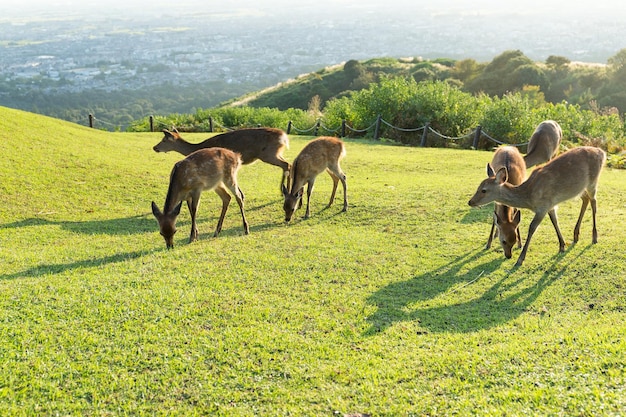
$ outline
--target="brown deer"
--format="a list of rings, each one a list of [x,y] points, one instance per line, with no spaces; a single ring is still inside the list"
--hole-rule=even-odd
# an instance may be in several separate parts
[[[518,209],[501,204],[496,202],[494,207],[493,220],[487,243],[485,249],[490,249],[493,237],[499,236],[500,242],[506,258],[509,259],[512,257],[512,248],[517,243],[518,248],[522,248],[519,226],[521,218],[521,213]],[[526,178],[526,167],[522,156],[517,148],[513,146],[501,146],[496,151],[493,157],[490,165],[492,172],[496,172],[502,167],[506,168],[508,175],[507,181],[512,185],[520,185]]]
[[[553,158],[558,152],[562,136],[562,130],[559,124],[552,120],[546,120],[538,125],[530,139],[527,148],[527,152],[524,158],[527,168],[546,162]]]
[[[346,177],[340,167],[340,161],[346,154],[344,143],[339,139],[332,137],[320,137],[309,142],[301,151],[292,164],[291,172],[292,186],[290,190],[282,185],[284,200],[285,222],[290,221],[296,209],[302,205],[302,198],[305,184],[307,184],[307,204],[304,219],[308,218],[310,214],[310,198],[316,177],[325,170],[329,173],[333,181],[333,188],[327,208],[331,206],[334,200],[338,182],[342,181],[344,199],[343,212],[348,210]]]
[[[228,189],[234,195],[240,208],[245,235],[249,233],[249,228],[244,211],[244,196],[237,183],[237,173],[241,165],[240,155],[223,148],[210,148],[196,151],[175,164],[171,172],[169,186],[164,206],[162,213],[153,200],[152,205],[152,211],[159,224],[161,234],[164,238],[168,249],[174,248],[173,238],[176,231],[176,220],[181,211],[182,200],[186,201],[191,215],[192,222],[189,243],[198,239],[198,233],[196,218],[201,192],[205,190],[214,190],[222,200],[222,210],[214,234],[215,238],[220,233],[225,215],[231,199]]]
[[[603,166],[606,160],[606,155],[604,151],[598,148],[585,146],[572,149],[534,170],[528,180],[517,186],[507,183],[507,168],[502,166],[496,173],[488,167],[489,177],[480,184],[475,194],[469,201],[470,206],[475,207],[483,205],[492,201],[518,208],[524,208],[532,210],[535,215],[529,227],[527,239],[515,266],[521,266],[525,258],[532,236],[547,213],[555,229],[559,242],[559,249],[562,253],[565,248],[565,242],[560,231],[555,206],[562,202],[579,196],[583,199],[578,220],[574,229],[574,244],[578,241],[581,223],[587,207],[591,202],[593,224],[592,235],[592,242],[597,244],[596,213],[596,193],[598,180]]]
[[[201,142],[193,144],[184,140],[176,129],[168,130],[163,130],[164,136],[160,142],[152,148],[156,152],[163,152],[176,151],[186,156],[199,149],[218,147],[229,149],[241,155],[242,163],[246,165],[258,160],[280,167],[283,171],[283,175],[281,185],[289,181],[290,164],[283,158],[283,151],[289,147],[289,140],[287,135],[283,130],[274,128],[246,128],[232,131],[216,135]]]

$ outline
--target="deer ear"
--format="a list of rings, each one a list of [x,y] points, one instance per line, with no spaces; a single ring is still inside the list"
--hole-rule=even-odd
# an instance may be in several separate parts
[[[282,186],[282,190],[283,196],[287,196],[289,193],[287,188],[283,183]]]
[[[508,172],[506,168],[507,167],[502,167],[502,169],[501,167],[495,175],[496,179],[496,181],[500,184],[505,183],[508,179]]]
[[[494,177],[495,175],[495,174],[492,167],[488,162],[487,164],[487,176],[490,177]]]
[[[152,201],[152,212],[155,217],[159,218],[162,214],[158,207],[154,201]]]
[[[521,211],[517,209],[516,210],[513,220],[513,223],[517,225],[519,225],[519,224],[521,220]]]
[[[298,198],[301,198],[303,194],[304,190],[304,187],[301,187],[296,194],[297,199]]]
[[[495,223],[499,225],[503,222],[502,221],[500,217],[496,211],[494,211],[493,214],[494,220],[497,222]]]

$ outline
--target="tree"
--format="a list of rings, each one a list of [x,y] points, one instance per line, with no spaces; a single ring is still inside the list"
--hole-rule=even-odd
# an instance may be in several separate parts
[[[626,48],[620,50],[617,54],[611,57],[607,60],[607,63],[612,70],[617,71],[621,70],[622,68],[626,67]]]
[[[496,96],[500,96],[511,90],[511,83],[510,78],[517,68],[527,65],[534,65],[533,61],[517,49],[512,51],[506,51],[493,59],[490,63],[485,66],[480,75],[466,84],[466,88],[473,93],[483,92],[489,95]],[[513,83],[514,86],[523,87],[523,85]]]
[[[482,67],[476,60],[472,59],[464,59],[456,62],[450,72],[451,76],[465,83],[473,79],[479,75]]]
[[[520,66],[519,66],[512,72],[509,83],[509,91],[516,91],[521,89],[526,86],[539,86],[542,91],[546,91],[549,86],[548,78],[543,70],[534,64],[525,64]]]
[[[561,69],[571,63],[571,62],[568,58],[560,56],[550,55],[546,60],[546,64],[550,67],[552,67],[558,70]]]

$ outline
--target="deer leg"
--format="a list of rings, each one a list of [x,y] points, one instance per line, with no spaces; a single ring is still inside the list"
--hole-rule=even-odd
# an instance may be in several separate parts
[[[278,166],[280,166],[283,170],[282,182],[281,185],[286,183],[287,190],[288,189],[290,189],[291,177],[290,173],[291,171],[291,166],[288,162],[281,158]]]
[[[196,218],[197,211],[199,204],[199,194],[194,193],[191,197],[187,199],[187,203],[190,213],[192,222],[189,243],[195,242],[198,238],[198,231],[197,227]]]
[[[525,258],[532,236],[541,222],[545,216],[545,213],[536,213],[529,227],[527,239],[519,256],[515,266],[517,267],[521,266]]]
[[[230,194],[226,190],[223,185],[219,185],[214,191],[221,197],[223,203],[221,213],[214,233],[214,237],[218,236],[222,229],[223,221],[231,199]]]
[[[565,250],[565,242],[560,230],[558,223],[558,220],[555,207],[548,212],[550,219],[555,229],[559,243],[559,252],[564,252]]]
[[[598,237],[596,226],[596,215],[597,203],[595,197],[592,197],[591,200],[592,216],[593,220],[592,239],[592,243],[596,245]]]
[[[239,187],[234,187],[234,191],[233,192],[235,196],[237,202],[239,206],[242,218],[243,224],[244,233],[247,235],[249,234],[249,226],[245,216],[244,207],[244,197],[243,193]]]
[[[491,246],[493,237],[495,237],[495,223],[496,223],[495,219],[492,219],[492,223],[490,231],[488,238],[487,245],[486,243],[485,249],[489,249]]]
[[[310,217],[310,197],[312,193],[314,185],[315,179],[313,179],[308,182],[307,191],[307,201],[306,210],[304,218],[307,219]]]
[[[346,212],[348,207],[347,192],[347,182],[345,174],[339,177],[341,181],[343,186],[344,202],[342,211],[345,212]]]
[[[340,180],[342,183],[343,188],[344,202],[342,212],[346,212],[348,207],[347,194],[347,184],[346,175],[342,171],[338,164],[335,167],[334,165],[329,168],[329,172],[333,178],[334,184],[333,193],[331,198],[334,199],[334,197],[337,185],[337,181]],[[330,202],[329,205],[330,207]]]
[[[339,180],[339,179],[333,172],[329,170],[328,172],[330,175],[333,181],[333,186],[329,202],[327,206],[327,208],[331,207],[331,206],[334,201],[337,187]]]
[[[587,207],[590,201],[590,197],[588,196],[586,192],[581,195],[581,197],[582,201],[580,213],[576,225],[574,229],[574,236],[573,241],[574,243],[578,242],[579,238],[580,229],[583,217]],[[594,211],[592,207],[592,212]]]

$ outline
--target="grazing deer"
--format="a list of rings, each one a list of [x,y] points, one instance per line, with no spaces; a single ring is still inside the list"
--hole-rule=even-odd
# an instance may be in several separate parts
[[[596,215],[596,193],[598,180],[603,166],[606,160],[606,155],[604,151],[598,148],[585,146],[572,149],[568,151],[533,171],[528,180],[517,186],[507,183],[507,170],[504,166],[495,172],[488,166],[488,178],[482,181],[475,194],[469,201],[469,206],[476,207],[493,201],[518,208],[526,208],[532,210],[535,215],[529,227],[527,239],[515,266],[521,266],[525,258],[531,238],[546,214],[549,215],[556,232],[559,242],[559,249],[562,253],[565,248],[565,242],[560,231],[555,206],[560,203],[578,196],[582,197],[582,204],[578,220],[574,229],[574,244],[578,241],[581,223],[588,204],[591,203],[593,224],[592,235],[592,242],[597,244]]]
[[[342,181],[344,198],[343,213],[348,209],[346,177],[340,167],[340,161],[346,154],[345,147],[342,141],[333,137],[320,137],[308,143],[297,156],[292,165],[291,172],[292,186],[290,190],[283,185],[285,221],[290,221],[296,209],[302,205],[304,185],[307,184],[307,204],[304,219],[308,218],[310,214],[309,202],[316,177],[325,170],[329,173],[333,180],[333,187],[328,207],[334,202],[338,182]]]
[[[501,204],[496,202],[494,207],[493,220],[487,243],[485,249],[490,249],[493,236],[499,236],[502,248],[507,259],[512,258],[512,248],[517,243],[518,248],[522,248],[519,226],[521,218],[521,213],[518,209]],[[513,146],[501,146],[496,151],[489,166],[496,172],[502,167],[506,168],[508,175],[507,181],[512,185],[520,185],[526,178],[526,167],[522,156],[517,148]]]
[[[160,142],[152,148],[156,152],[163,152],[176,151],[186,156],[199,149],[218,147],[229,149],[241,155],[242,163],[246,165],[258,160],[280,167],[283,171],[283,175],[281,185],[289,181],[290,164],[283,158],[283,151],[289,147],[289,140],[287,135],[282,129],[268,128],[250,128],[236,130],[220,134],[207,139],[200,143],[193,144],[184,140],[176,129],[168,130],[163,130],[164,136]]]
[[[547,120],[538,125],[530,139],[527,148],[527,154],[523,157],[527,168],[546,162],[553,158],[557,154],[560,144],[562,136],[562,130],[560,126],[557,122],[551,120]]]
[[[152,211],[159,224],[161,234],[164,238],[168,249],[173,248],[173,239],[176,232],[176,221],[181,209],[182,201],[186,200],[191,216],[192,222],[189,242],[197,241],[198,235],[196,220],[196,215],[201,193],[205,190],[214,190],[223,201],[222,210],[213,237],[217,237],[221,230],[225,214],[230,203],[231,197],[227,190],[230,190],[235,197],[240,208],[245,235],[249,233],[249,227],[244,214],[244,196],[237,183],[237,173],[241,163],[239,155],[229,150],[222,148],[211,148],[196,151],[174,165],[170,177],[170,182],[164,206],[162,213],[153,200],[152,205]]]

